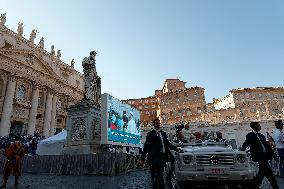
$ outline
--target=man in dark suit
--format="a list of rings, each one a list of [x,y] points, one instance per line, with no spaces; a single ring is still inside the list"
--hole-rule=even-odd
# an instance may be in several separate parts
[[[273,150],[272,150],[270,146],[266,140],[265,136],[258,132],[262,129],[259,122],[250,122],[250,127],[254,130],[246,135],[246,139],[243,145],[242,144],[242,149],[244,150],[248,147],[250,147],[250,150],[252,161],[257,162],[258,162],[259,166],[259,171],[256,176],[256,180],[257,186],[258,188],[260,186],[265,175],[273,188],[274,189],[279,189],[279,187],[269,163],[268,164],[268,160],[271,160],[274,156]]]
[[[174,161],[174,158],[170,152],[170,149],[175,150],[178,148],[171,144],[167,138],[167,134],[163,131],[160,130],[160,123],[159,119],[155,119],[153,122],[154,128],[153,130],[147,133],[146,140],[144,144],[144,147],[141,158],[141,164],[145,164],[144,163],[147,153],[148,162],[150,166],[151,177],[153,184],[153,188],[156,189],[165,189],[163,175],[164,169],[166,165],[166,162],[170,161]]]

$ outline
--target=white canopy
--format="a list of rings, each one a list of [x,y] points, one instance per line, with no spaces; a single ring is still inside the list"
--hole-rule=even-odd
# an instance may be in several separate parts
[[[65,130],[55,135],[43,140],[39,141],[39,144],[49,144],[58,142],[63,141],[65,141],[67,136],[67,131]]]
[[[39,141],[38,145],[37,154],[40,155],[61,155],[63,150],[63,147],[65,143],[67,135],[67,131],[63,131],[55,135],[50,137],[46,139]]]

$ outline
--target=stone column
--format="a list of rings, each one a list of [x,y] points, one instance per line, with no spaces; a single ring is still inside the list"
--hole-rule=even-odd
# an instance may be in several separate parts
[[[47,99],[45,109],[44,125],[43,128],[43,136],[48,137],[49,137],[50,128],[51,120],[51,115],[52,105],[52,101],[53,95],[48,92],[47,97]]]
[[[33,87],[32,98],[31,107],[29,116],[28,127],[28,134],[33,135],[34,135],[35,129],[36,120],[37,112],[38,102],[39,94],[39,90],[37,85],[34,85]]]
[[[13,108],[13,100],[15,92],[16,84],[16,79],[13,77],[9,77],[9,79],[6,91],[5,98],[3,106],[3,110],[1,118],[0,129],[0,136],[7,136],[9,133],[11,122],[11,116]]]
[[[50,134],[50,136],[54,135],[55,131],[56,119],[56,112],[57,108],[56,106],[57,98],[58,97],[54,96],[52,101],[52,105],[51,118]]]

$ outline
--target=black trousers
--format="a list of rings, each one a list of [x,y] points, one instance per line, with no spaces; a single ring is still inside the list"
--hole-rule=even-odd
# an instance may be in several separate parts
[[[163,174],[164,172],[164,167],[162,166],[150,166],[151,178],[153,185],[153,189],[165,189]]]
[[[280,148],[282,149],[277,149],[279,158],[280,158],[279,167],[280,177],[284,177],[284,148]]]
[[[262,160],[258,162],[259,164],[259,171],[256,176],[256,182],[258,187],[260,186],[265,175],[266,179],[267,178],[271,185],[273,189],[279,189],[279,187],[276,180],[275,176],[270,165],[267,160]]]
[[[151,178],[153,185],[153,189],[164,189],[165,187],[163,174],[165,169],[166,162],[166,158],[165,154],[162,153],[158,155],[160,156],[155,157],[154,160],[150,161],[150,168]]]

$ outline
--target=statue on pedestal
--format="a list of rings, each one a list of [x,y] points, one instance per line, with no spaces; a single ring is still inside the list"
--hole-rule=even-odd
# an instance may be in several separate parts
[[[72,153],[81,154],[89,154],[101,152],[103,148],[100,143],[101,139],[101,107],[99,103],[99,99],[101,94],[101,80],[96,71],[96,51],[91,51],[89,57],[83,58],[82,65],[84,69],[85,87],[84,98],[75,104],[71,106],[67,109],[68,114],[67,117],[67,139],[66,146],[63,153],[74,154]],[[71,67],[74,68],[75,62],[73,58],[71,62]]]

